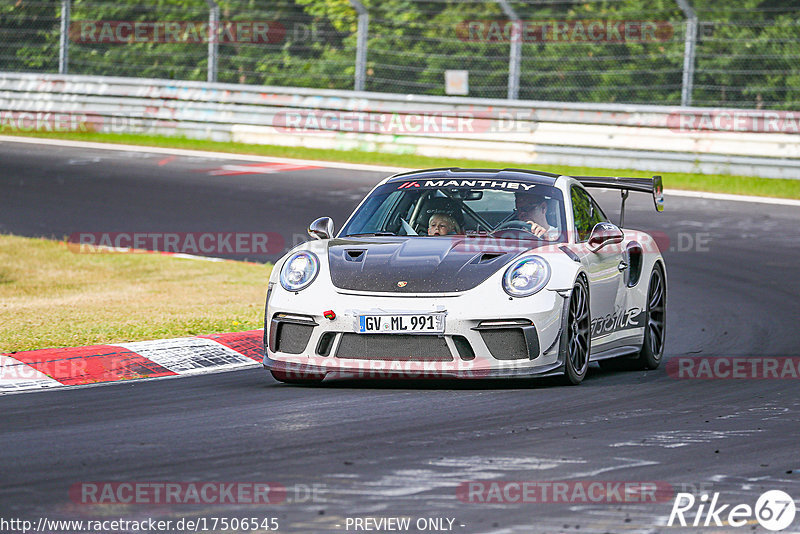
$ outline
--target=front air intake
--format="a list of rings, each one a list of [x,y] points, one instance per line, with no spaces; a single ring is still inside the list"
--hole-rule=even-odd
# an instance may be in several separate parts
[[[368,334],[344,333],[336,353],[337,358],[369,360],[410,361],[452,361],[453,357],[448,347],[444,337],[430,335]]]
[[[292,354],[300,354],[305,350],[313,331],[314,326],[283,322],[278,324],[276,336],[276,352],[282,352]]]
[[[533,360],[539,356],[540,350],[538,335],[535,327],[529,319],[509,319],[507,320],[499,320],[483,321],[473,329],[479,332],[492,357],[498,360],[513,360],[528,359]]]
[[[500,360],[509,360],[528,359],[529,357],[524,337],[523,331],[519,328],[509,328],[507,329],[496,329],[481,331],[481,335],[485,344],[494,358]]]

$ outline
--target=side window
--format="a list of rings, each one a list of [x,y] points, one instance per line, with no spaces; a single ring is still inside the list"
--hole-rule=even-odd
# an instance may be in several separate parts
[[[592,228],[596,224],[600,222],[611,222],[606,216],[602,210],[593,198],[589,197],[591,202],[593,219]]]
[[[574,220],[575,224],[576,242],[582,242],[587,240],[593,228],[597,223],[609,221],[593,199],[582,189],[577,187],[573,187],[571,193]]]

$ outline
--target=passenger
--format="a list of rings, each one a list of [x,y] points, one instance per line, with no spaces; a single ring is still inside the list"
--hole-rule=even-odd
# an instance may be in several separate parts
[[[428,227],[428,236],[441,236],[461,233],[457,221],[451,216],[445,213],[437,212],[430,216]]]

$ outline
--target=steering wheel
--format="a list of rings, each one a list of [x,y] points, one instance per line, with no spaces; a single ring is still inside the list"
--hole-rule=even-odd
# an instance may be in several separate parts
[[[538,236],[532,231],[530,226],[527,222],[518,220],[511,220],[503,223],[495,229],[492,233],[492,236],[505,231],[521,231],[531,235],[541,240],[542,238]]]
[[[503,223],[495,230],[514,229],[527,231],[532,233],[530,225],[527,222],[518,220],[511,220]]]

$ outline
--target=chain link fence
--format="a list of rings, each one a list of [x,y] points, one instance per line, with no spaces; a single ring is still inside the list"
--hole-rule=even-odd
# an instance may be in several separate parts
[[[269,0],[115,0],[0,0],[0,70],[10,72],[41,72],[227,82],[234,83],[434,95],[461,94],[482,98],[508,98],[569,102],[600,102],[778,109],[800,109],[800,4],[778,0],[742,0],[734,6],[711,0],[696,0],[690,5],[681,0],[540,0],[524,2],[497,0]]]

